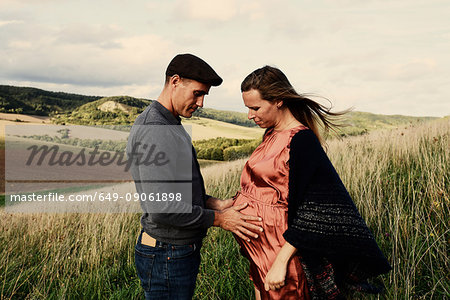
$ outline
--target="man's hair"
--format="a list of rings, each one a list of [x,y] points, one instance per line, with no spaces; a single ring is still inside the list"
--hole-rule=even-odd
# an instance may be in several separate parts
[[[166,74],[165,79],[165,84],[163,85],[167,86],[172,76],[167,76]],[[185,78],[180,76],[180,80],[183,81],[188,82],[192,80],[193,79]]]

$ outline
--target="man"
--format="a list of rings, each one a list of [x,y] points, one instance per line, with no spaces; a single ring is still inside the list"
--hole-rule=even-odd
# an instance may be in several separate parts
[[[220,85],[223,81],[212,68],[200,58],[190,54],[181,54],[173,58],[166,69],[166,80],[163,90],[159,96],[136,120],[130,133],[127,148],[127,156],[134,161],[131,170],[136,186],[137,193],[141,195],[141,206],[144,211],[141,222],[143,228],[135,248],[135,261],[138,275],[145,292],[146,299],[191,299],[194,292],[196,279],[200,263],[200,248],[208,227],[217,226],[230,231],[245,239],[258,238],[257,234],[262,228],[246,221],[262,221],[257,217],[245,215],[239,212],[247,205],[231,207],[232,199],[220,200],[206,194],[202,177],[196,155],[189,138],[182,126],[180,116],[189,118],[198,107],[203,107],[204,97],[209,93],[210,87]],[[174,201],[157,201],[164,196]],[[147,161],[143,162],[142,158],[152,156]]]

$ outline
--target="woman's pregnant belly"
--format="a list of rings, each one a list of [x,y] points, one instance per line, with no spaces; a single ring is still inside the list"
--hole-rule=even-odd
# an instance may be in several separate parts
[[[248,203],[247,207],[239,211],[244,214],[256,216],[262,218],[262,222],[256,223],[263,228],[263,232],[259,233],[259,237],[255,238],[249,237],[250,241],[244,240],[235,235],[236,239],[240,245],[242,254],[257,266],[261,274],[266,274],[273,262],[280,249],[284,245],[285,241],[282,235],[287,228],[287,206],[282,204],[276,205],[270,204],[272,199],[266,199],[267,203],[253,197],[245,192],[239,192],[235,197],[234,207],[244,203]]]

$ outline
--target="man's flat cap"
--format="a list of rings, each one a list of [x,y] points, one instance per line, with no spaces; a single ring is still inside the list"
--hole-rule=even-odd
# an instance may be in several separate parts
[[[166,71],[166,76],[172,76],[176,74],[181,77],[195,80],[202,83],[207,84],[214,86],[219,86],[223,81],[221,77],[213,70],[211,66],[204,61],[198,57],[191,54],[179,54],[175,56],[169,64]]]

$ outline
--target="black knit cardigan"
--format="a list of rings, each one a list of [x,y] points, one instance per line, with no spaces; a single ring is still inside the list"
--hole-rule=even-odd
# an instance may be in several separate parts
[[[349,194],[314,133],[309,128],[295,134],[290,143],[289,178],[288,228],[284,234],[284,239],[296,248],[307,278],[311,299],[345,299],[344,291],[355,290],[371,293],[377,293],[382,290],[367,282],[367,279],[387,272],[392,268],[379,248],[372,234],[360,215]]]

